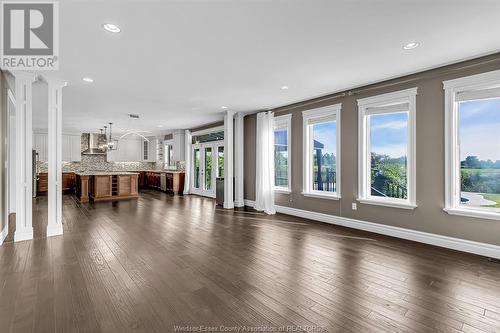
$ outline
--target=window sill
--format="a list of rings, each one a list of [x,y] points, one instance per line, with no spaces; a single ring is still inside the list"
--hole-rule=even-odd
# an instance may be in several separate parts
[[[500,213],[476,210],[472,209],[454,208],[444,208],[443,210],[449,214],[452,215],[463,216],[468,217],[479,218],[495,220],[500,220]]]
[[[357,201],[364,204],[383,206],[388,207],[405,209],[412,210],[418,207],[417,206],[417,205],[406,202],[400,202],[388,201],[378,200],[368,199],[358,198]]]
[[[274,192],[276,193],[285,194],[290,194],[291,192],[291,190],[284,188],[274,188]]]
[[[319,198],[323,199],[336,200],[340,200],[341,197],[338,195],[327,194],[317,193],[306,192],[302,192],[302,195],[308,197]]]

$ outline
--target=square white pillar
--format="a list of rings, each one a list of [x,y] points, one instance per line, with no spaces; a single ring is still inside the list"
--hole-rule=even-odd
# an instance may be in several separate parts
[[[62,88],[66,86],[67,82],[53,79],[46,79],[48,86],[48,213],[47,236],[63,235],[62,216]]]
[[[36,78],[34,74],[19,72],[14,72],[15,81],[16,121],[16,185],[16,230],[14,234],[14,241],[28,240],[33,238],[32,213],[33,190],[32,147],[32,84]]]
[[[234,112],[230,111],[227,111],[224,117],[224,200],[223,207],[227,209],[234,209],[233,180],[233,163],[234,153],[233,149],[234,143],[233,131],[234,127]]]

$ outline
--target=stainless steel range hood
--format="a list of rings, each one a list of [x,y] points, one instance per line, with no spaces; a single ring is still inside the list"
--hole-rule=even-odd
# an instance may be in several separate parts
[[[86,135],[87,137],[88,146],[87,149],[82,152],[82,154],[87,155],[106,155],[108,150],[100,148],[100,143],[104,143],[106,141],[106,137],[105,134],[93,133],[86,133],[82,135]]]

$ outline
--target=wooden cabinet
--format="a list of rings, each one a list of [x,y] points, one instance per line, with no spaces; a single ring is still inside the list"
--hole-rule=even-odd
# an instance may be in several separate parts
[[[64,193],[74,193],[76,190],[76,177],[75,173],[71,172],[64,172],[62,175],[62,186],[61,188]],[[38,177],[37,186],[37,194],[44,194],[48,192],[48,173],[39,173]]]
[[[76,188],[76,177],[75,173],[63,173],[62,178],[62,190],[65,191],[70,191],[74,192]]]
[[[40,173],[38,174],[37,187],[37,193],[39,194],[43,194],[48,192],[48,174],[46,173]]]
[[[92,176],[90,180],[90,194],[91,198],[95,200],[108,198],[112,196],[112,175],[106,175],[104,176]]]
[[[158,172],[145,172],[145,177],[146,187],[151,188],[161,189],[161,180],[160,173]]]
[[[78,187],[77,195],[79,196],[81,202],[86,202],[90,199],[94,201],[117,200],[133,198],[138,198],[138,174],[112,174],[110,175],[101,175],[79,176],[81,184]],[[85,183],[88,183],[88,192],[86,192],[85,187],[86,187]]]

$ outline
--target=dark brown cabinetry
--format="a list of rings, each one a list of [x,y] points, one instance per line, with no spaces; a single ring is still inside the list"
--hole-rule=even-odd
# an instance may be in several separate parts
[[[64,172],[62,175],[62,191],[65,193],[74,193],[76,189],[76,174],[72,172]],[[48,191],[48,173],[39,173],[37,183],[37,194],[46,194]]]
[[[171,193],[178,194],[182,195],[184,187],[184,183],[185,175],[183,172],[171,171],[143,171],[139,173],[138,180],[139,188],[147,188],[160,190],[164,190]],[[164,174],[166,179],[166,185],[164,189],[162,189],[162,174]]]

